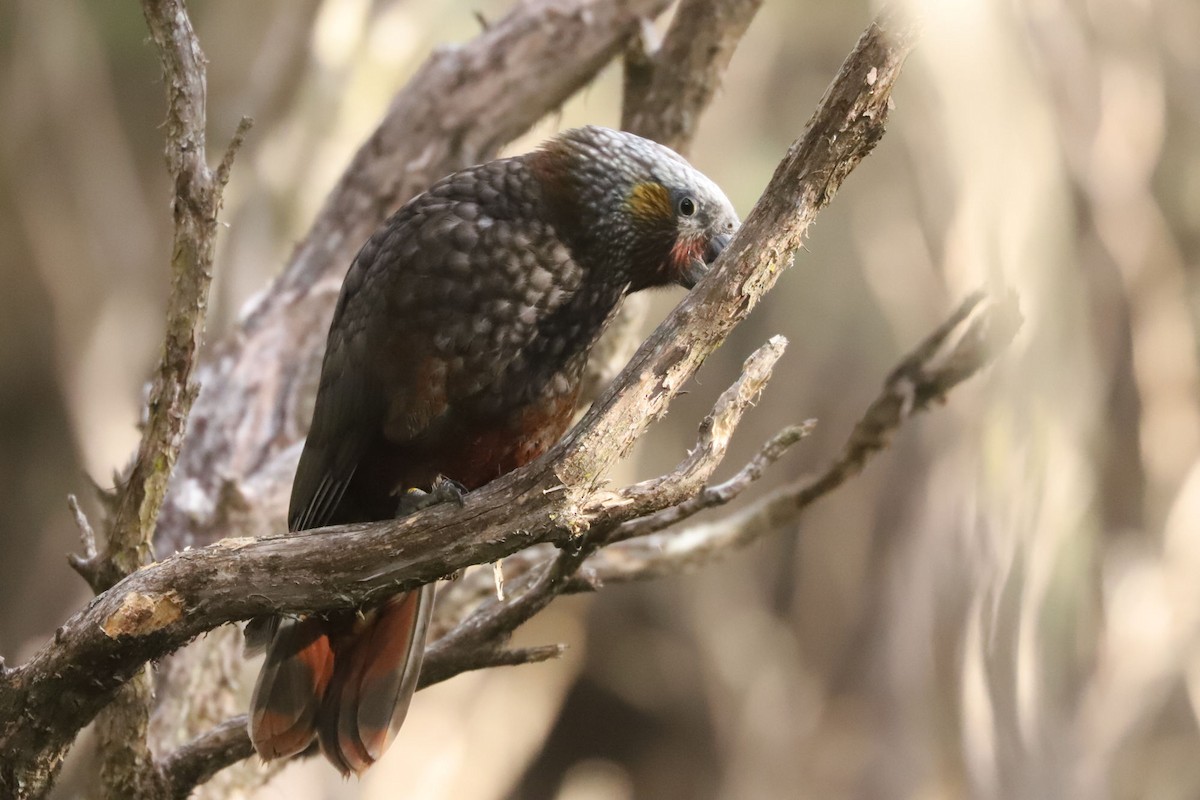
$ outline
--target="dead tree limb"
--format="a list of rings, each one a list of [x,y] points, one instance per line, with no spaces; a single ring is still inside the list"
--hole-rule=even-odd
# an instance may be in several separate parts
[[[735,49],[763,0],[682,0],[675,12],[674,20],[659,46],[650,41],[651,31],[646,30],[627,47],[622,123],[624,129],[660,142],[682,153],[687,153],[695,135],[700,115],[712,100]]]
[[[703,360],[769,289],[801,241],[805,230],[848,174],[882,136],[891,90],[915,36],[912,28],[887,16],[869,26],[825,95],[804,136],[792,147],[744,226],[710,274],[665,321],[577,427],[542,459],[467,496],[464,509],[435,507],[403,520],[252,539],[234,539],[175,555],[137,571],[109,589],[60,628],[54,640],[23,665],[0,675],[0,749],[12,755],[0,769],[0,783],[24,787],[27,776],[51,769],[76,732],[145,664],[219,624],[268,613],[295,613],[353,606],[445,576],[469,565],[492,561],[532,544],[550,542],[571,550],[592,535],[680,504],[702,488],[687,480],[666,480],[653,489],[642,483],[616,492],[603,490],[604,475],[669,403]]]
[[[481,667],[535,662],[558,655],[563,645],[510,650],[503,648],[510,634],[560,594],[597,590],[607,585],[659,578],[691,570],[728,556],[762,537],[785,532],[804,510],[862,470],[870,457],[886,448],[893,433],[909,419],[940,401],[957,385],[986,367],[1009,345],[1021,322],[1014,295],[996,299],[977,293],[969,296],[946,321],[900,362],[850,434],[839,456],[817,476],[786,486],[741,511],[715,521],[687,527],[670,527],[699,511],[724,505],[737,497],[793,444],[810,432],[812,423],[789,427],[772,437],[746,465],[721,484],[707,486],[676,506],[618,525],[607,536],[593,528],[593,544],[558,550],[549,546],[531,547],[505,560],[505,569],[512,577],[506,599],[495,598],[488,575],[475,582],[473,614],[429,646],[420,684],[424,687]],[[235,763],[251,751],[241,714],[188,745],[189,758],[202,759],[210,768]],[[750,363],[740,380],[722,398],[702,426],[701,439],[686,461],[693,465],[720,462],[719,454],[705,442],[712,430],[736,421],[728,412],[729,403],[763,367]],[[671,476],[688,473],[682,464]],[[755,356],[769,357],[765,347]]]
[[[192,377],[205,322],[219,213],[232,162],[252,122],[244,117],[216,170],[208,167],[206,147],[206,62],[182,0],[143,0],[143,12],[162,65],[167,99],[165,162],[173,181],[172,208],[174,229],[171,260],[171,282],[162,355],[150,391],[142,437],[130,469],[107,502],[104,550],[97,553],[89,526],[72,497],[72,506],[84,537],[84,554],[68,560],[97,593],[105,590],[152,559],[154,533],[196,393]],[[97,719],[101,795],[114,798],[143,796],[156,779],[147,734],[152,697],[149,673],[143,668],[126,683]]]
[[[611,543],[584,562],[579,576],[563,587],[563,592],[590,591],[602,585],[647,580],[692,569],[729,555],[767,535],[780,532],[797,521],[805,509],[862,471],[870,457],[886,448],[896,430],[911,417],[944,400],[950,390],[990,364],[1009,345],[1022,323],[1015,294],[996,299],[979,292],[970,295],[943,324],[893,369],[882,390],[852,430],[838,457],[817,476],[782,487],[742,510],[715,521],[682,528],[668,528],[702,510],[724,505],[741,493],[762,468],[754,461],[726,482],[707,488],[675,507],[621,524],[609,539]],[[773,439],[758,458],[772,452]]]

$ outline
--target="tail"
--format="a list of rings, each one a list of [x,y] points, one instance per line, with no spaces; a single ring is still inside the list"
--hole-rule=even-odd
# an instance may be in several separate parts
[[[434,584],[396,596],[379,607],[355,616],[348,624],[313,617],[281,622],[273,637],[251,701],[250,736],[257,752],[265,760],[287,757],[304,751],[316,737],[326,758],[344,774],[360,773],[381,757],[400,728],[417,685],[434,598]]]

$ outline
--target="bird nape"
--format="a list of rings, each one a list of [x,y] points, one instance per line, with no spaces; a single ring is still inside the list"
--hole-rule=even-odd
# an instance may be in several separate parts
[[[289,508],[289,530],[392,518],[409,510],[405,500],[413,489],[427,491],[447,477],[470,491],[537,458],[563,434],[574,413],[589,352],[626,292],[673,284],[694,286],[739,223],[722,190],[670,149],[632,134],[586,126],[563,133],[532,153],[473,166],[445,177],[395,212],[364,244],[348,270],[330,328],[310,431],[294,479]],[[265,647],[266,657],[251,701],[250,736],[263,759],[284,758],[307,750],[316,738],[327,759],[343,773],[360,773],[381,757],[404,719],[419,673],[435,593],[432,584],[365,609],[253,621],[247,627],[247,647]]]

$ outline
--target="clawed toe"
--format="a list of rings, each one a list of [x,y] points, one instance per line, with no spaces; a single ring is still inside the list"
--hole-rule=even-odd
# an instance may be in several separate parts
[[[426,508],[443,503],[452,502],[461,508],[464,504],[464,497],[467,492],[465,485],[441,475],[435,480],[429,492],[416,488],[409,488],[400,498],[396,514],[397,518],[409,515]]]
[[[462,483],[440,475],[435,480],[429,496],[437,498],[437,502],[453,502],[460,507],[465,505],[464,497],[468,490]]]

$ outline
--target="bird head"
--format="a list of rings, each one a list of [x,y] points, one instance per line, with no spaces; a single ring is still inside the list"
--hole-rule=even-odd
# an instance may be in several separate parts
[[[546,144],[533,158],[534,167],[546,190],[556,224],[571,246],[576,259],[629,285],[629,291],[677,283],[689,289],[703,276],[728,243],[740,220],[721,188],[669,148],[633,134],[595,126],[568,130]]]

